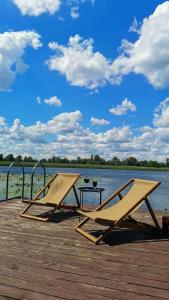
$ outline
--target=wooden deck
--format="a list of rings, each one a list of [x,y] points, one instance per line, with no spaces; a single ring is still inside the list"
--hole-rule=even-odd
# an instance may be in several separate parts
[[[69,299],[78,300],[108,300],[112,299],[129,300],[156,300],[169,299],[169,241],[167,237],[158,236],[157,234],[147,233],[125,230],[114,231],[106,242],[96,246],[73,230],[78,221],[78,217],[70,213],[57,213],[54,222],[45,223],[37,221],[20,218],[19,215],[26,205],[20,201],[15,200],[1,203],[0,204],[0,300],[20,299],[39,300]],[[147,215],[143,214],[138,217],[146,219]]]

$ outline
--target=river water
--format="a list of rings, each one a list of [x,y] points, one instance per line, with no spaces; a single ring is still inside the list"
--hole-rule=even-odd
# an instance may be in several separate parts
[[[98,183],[97,187],[103,187],[105,190],[102,197],[104,199],[108,196],[114,191],[127,181],[132,178],[139,178],[143,179],[160,181],[161,185],[152,194],[149,198],[151,202],[152,207],[156,210],[162,210],[166,209],[169,210],[169,172],[153,171],[129,170],[123,170],[101,169],[69,168],[46,168],[46,173],[49,175],[59,172],[79,173],[83,177],[89,176],[90,180],[88,186],[92,186],[92,180],[96,179]],[[92,193],[84,195],[84,200],[87,204],[90,203],[98,204],[99,195],[96,193]],[[13,173],[17,174],[21,172],[21,169],[17,167],[13,167],[12,172]],[[6,173],[9,167],[0,167],[0,173]],[[26,166],[25,171],[26,174],[31,174],[32,168]],[[41,168],[37,168],[36,173],[39,174],[43,173]],[[85,185],[82,180],[80,185]]]

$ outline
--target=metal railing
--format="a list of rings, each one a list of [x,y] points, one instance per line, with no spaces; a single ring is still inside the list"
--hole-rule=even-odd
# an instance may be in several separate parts
[[[7,171],[6,184],[6,195],[5,200],[16,199],[16,198],[20,198],[23,200],[24,200],[24,196],[25,180],[25,170],[23,164],[20,162],[12,162],[9,167]],[[9,198],[9,186],[11,171],[13,167],[20,167],[22,171],[22,184],[21,195],[16,197],[13,197]],[[33,196],[34,178],[35,172],[37,168],[42,168],[43,170],[43,186],[47,185],[46,184],[46,169],[43,163],[41,162],[37,162],[33,168],[31,176],[30,194],[30,200],[32,200]],[[25,200],[26,202],[26,199]]]
[[[31,176],[31,187],[30,198],[32,201],[33,195],[33,191],[34,177],[35,171],[36,169],[41,167],[43,170],[43,184],[45,187],[46,181],[46,169],[43,163],[39,162],[37,162],[33,169]]]
[[[21,162],[12,162],[9,167],[7,173],[6,188],[6,199],[4,200],[9,200],[9,197],[8,198],[9,192],[9,179],[10,173],[12,169],[14,166],[19,167],[22,169],[22,191],[21,196],[10,198],[10,199],[19,198],[23,199],[24,197],[24,191],[25,175],[25,171],[23,166]]]

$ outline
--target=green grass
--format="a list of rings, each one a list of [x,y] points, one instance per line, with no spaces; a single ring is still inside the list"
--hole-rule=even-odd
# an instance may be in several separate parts
[[[72,164],[54,163],[47,163],[43,165],[47,166],[45,167],[50,167],[50,168],[54,167],[68,168],[81,168],[98,169],[107,169],[124,170],[134,170],[151,171],[169,171],[169,167],[160,167],[162,168],[154,167],[149,167],[131,166],[122,166],[104,165],[86,164]]]
[[[44,163],[45,167],[54,168],[80,168],[99,169],[105,169],[124,170],[131,170],[150,171],[165,171],[169,172],[169,167],[160,167],[162,168],[156,167],[149,167],[131,166],[122,166],[104,165],[86,164],[80,164],[62,163]],[[36,163],[28,162],[22,162],[23,166],[28,167],[33,167],[35,164]],[[8,166],[12,163],[11,162],[5,161],[0,161],[0,166]]]

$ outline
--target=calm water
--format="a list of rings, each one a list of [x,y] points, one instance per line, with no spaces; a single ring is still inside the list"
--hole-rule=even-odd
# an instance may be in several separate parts
[[[150,180],[156,180],[161,182],[161,184],[154,193],[150,196],[151,204],[154,209],[159,210],[169,209],[169,172],[149,171],[141,171],[125,170],[93,169],[88,169],[56,168],[46,168],[47,175],[53,174],[58,172],[62,172],[79,173],[83,176],[88,176],[97,179],[98,183],[98,187],[102,187],[106,190],[103,193],[103,199],[110,195],[114,191],[131,178],[140,178]],[[85,196],[84,200],[87,203],[93,203],[97,204],[99,196],[97,193],[91,193]],[[8,168],[6,167],[0,167],[0,173],[6,173]],[[18,174],[21,170],[20,168],[14,167],[12,172]],[[31,174],[33,168],[25,168],[25,172],[28,174]],[[42,168],[37,168],[36,174],[42,174]],[[88,185],[90,186],[92,183],[92,178]]]

